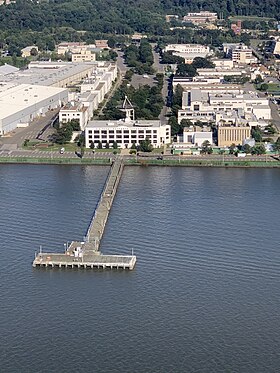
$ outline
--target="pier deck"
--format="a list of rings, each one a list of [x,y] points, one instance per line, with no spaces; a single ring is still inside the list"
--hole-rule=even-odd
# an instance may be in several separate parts
[[[127,269],[131,270],[134,268],[136,261],[136,256],[132,255],[104,255],[99,252],[99,248],[106,224],[122,173],[124,165],[121,157],[117,157],[111,168],[99,201],[92,218],[83,241],[72,241],[69,247],[65,247],[65,253],[41,253],[35,254],[35,258],[33,262],[33,267],[86,268],[100,268],[104,269],[108,268]]]
[[[94,268],[101,269],[127,269],[131,270],[134,268],[136,261],[136,256],[116,255],[103,255],[98,253],[92,254],[83,255],[82,257],[76,257],[65,254],[43,253],[42,254],[38,254],[33,262],[33,267],[70,268],[81,268],[85,269],[89,268],[94,269]]]

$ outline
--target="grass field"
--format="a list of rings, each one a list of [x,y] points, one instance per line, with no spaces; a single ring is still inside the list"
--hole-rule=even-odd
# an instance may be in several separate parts
[[[262,21],[264,22],[269,21],[275,21],[275,18],[271,17],[267,17],[249,16],[231,16],[233,17],[229,17],[230,22],[231,21],[235,21],[239,20],[244,21],[257,21],[255,22]]]

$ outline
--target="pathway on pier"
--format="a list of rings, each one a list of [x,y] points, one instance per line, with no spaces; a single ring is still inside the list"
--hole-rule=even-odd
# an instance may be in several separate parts
[[[86,253],[99,250],[99,246],[104,232],[105,227],[110,211],[122,174],[124,165],[121,157],[119,155],[116,159],[113,165],[109,174],[98,204],[93,216],[86,235],[85,238],[85,244],[83,245],[83,249],[84,253]]]

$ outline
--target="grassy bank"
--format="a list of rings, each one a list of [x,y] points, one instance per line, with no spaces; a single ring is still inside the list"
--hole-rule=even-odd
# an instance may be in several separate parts
[[[188,159],[172,160],[139,160],[137,163],[135,158],[133,159],[125,159],[125,165],[142,166],[166,166],[207,167],[240,167],[251,168],[255,167],[268,168],[280,168],[280,161],[267,162],[263,161],[257,161],[235,160],[222,162],[222,160],[192,160]],[[91,158],[46,158],[42,157],[38,158],[32,157],[0,157],[0,164],[39,164],[84,165],[109,165],[111,160],[108,158],[99,158],[95,159]]]
[[[61,164],[61,165],[65,164],[72,165],[107,165],[111,164],[109,158],[96,159],[84,158],[43,158],[23,157],[0,157],[0,164],[6,164],[10,163],[11,164]]]
[[[163,160],[142,160],[138,162],[134,159],[126,160],[125,165],[156,166],[183,166],[206,167],[245,167],[249,168],[253,167],[270,168],[280,168],[280,161],[267,162],[263,161],[242,161],[240,160],[223,162],[222,160]]]

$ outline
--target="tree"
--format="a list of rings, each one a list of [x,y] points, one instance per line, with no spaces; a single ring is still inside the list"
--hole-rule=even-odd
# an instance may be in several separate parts
[[[253,128],[251,132],[252,136],[255,140],[257,142],[261,142],[262,140],[262,133],[260,127],[255,127],[257,128]]]
[[[98,144],[98,149],[102,149],[102,142],[100,140]]]
[[[105,148],[108,149],[110,148],[109,142],[106,142]]]
[[[182,119],[180,123],[180,125],[182,128],[187,127],[188,127],[192,126],[192,122],[188,119]]]
[[[215,66],[215,64],[207,58],[197,57],[195,57],[192,63],[192,65],[195,69],[200,68],[214,68]]]
[[[176,74],[177,76],[186,77],[193,77],[197,75],[196,69],[190,64],[179,64],[177,67]]]
[[[252,149],[251,150],[251,146],[249,144],[245,144],[243,147],[243,151],[247,154],[250,154]]]
[[[179,124],[178,123],[177,118],[175,116],[171,116],[168,121],[168,123],[171,127],[171,134],[172,136],[177,135],[180,131],[181,128]]]
[[[94,149],[95,147],[95,145],[93,141],[91,141],[90,146],[91,149]]]
[[[255,84],[259,84],[264,82],[263,77],[262,79],[261,75],[257,75],[254,82]]]
[[[252,154],[261,155],[261,154],[265,154],[266,152],[265,146],[263,144],[259,144],[261,145],[258,145],[252,148]]]
[[[202,143],[201,152],[203,154],[212,154],[213,152],[213,150],[209,141],[207,140],[206,140]]]
[[[278,153],[280,152],[280,138],[279,136],[273,146],[274,151]]]
[[[229,150],[229,154],[234,154],[236,151],[236,146],[234,143],[230,145]]]
[[[115,140],[113,143],[113,149],[118,149],[118,144]]]
[[[259,90],[263,91],[267,91],[268,89],[268,84],[266,83],[262,83],[260,86]]]
[[[30,55],[33,56],[37,56],[38,54],[38,50],[36,48],[32,48],[30,52]]]
[[[140,151],[145,152],[151,152],[153,149],[153,147],[150,140],[146,138],[145,140],[140,141],[139,148]]]

